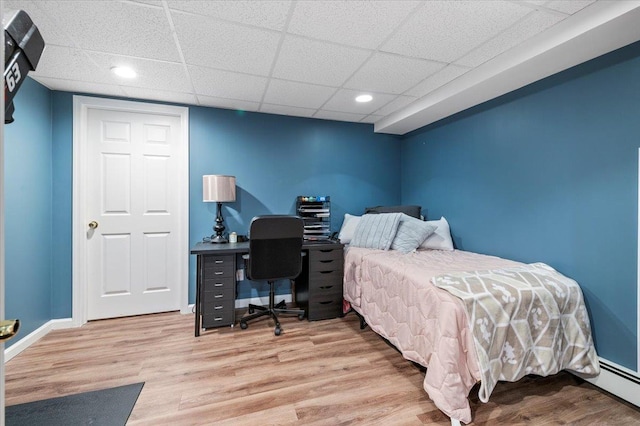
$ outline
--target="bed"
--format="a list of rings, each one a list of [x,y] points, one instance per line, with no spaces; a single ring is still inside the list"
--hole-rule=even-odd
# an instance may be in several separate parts
[[[341,234],[347,245],[345,251],[344,300],[373,330],[394,345],[405,358],[426,367],[423,387],[438,408],[450,417],[452,424],[468,423],[472,420],[468,397],[471,388],[480,381],[479,398],[486,403],[498,380],[515,381],[528,374],[551,375],[565,369],[580,375],[591,376],[599,374],[598,360],[593,344],[588,318],[579,285],[543,263],[525,264],[501,258],[453,249],[448,223],[443,217],[438,221],[419,221],[398,213],[375,214],[375,226],[363,225],[369,214],[358,217],[359,223],[350,229],[346,219]],[[403,233],[416,236],[408,246],[398,245],[396,236]],[[416,231],[413,225],[422,227],[429,223],[431,233]],[[387,219],[394,214],[395,218],[395,232]],[[378,237],[386,232],[380,247]]]

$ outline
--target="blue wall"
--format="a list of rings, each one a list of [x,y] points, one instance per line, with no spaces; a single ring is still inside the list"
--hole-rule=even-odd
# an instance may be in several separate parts
[[[227,229],[246,235],[249,222],[255,214],[295,213],[295,196],[305,194],[326,194],[332,196],[333,226],[338,230],[345,212],[361,212],[365,206],[380,204],[397,204],[400,200],[400,146],[398,137],[373,134],[372,125],[306,119],[190,106],[190,247],[212,233],[216,206],[202,202],[202,174],[232,174],[237,176],[238,196],[237,202],[225,204],[224,211]],[[16,99],[16,121],[5,133],[7,168],[7,315],[23,320],[22,338],[52,318],[69,318],[72,314],[72,192],[73,94],[49,90],[28,78]],[[269,289],[262,283],[242,282],[239,288],[240,298],[264,295]],[[46,194],[35,193],[25,197],[18,191],[17,182],[21,182],[21,188],[45,184]],[[193,304],[195,297],[195,259],[190,260],[189,300]],[[15,226],[37,220],[39,226]],[[289,292],[288,285],[284,282],[278,293]],[[26,137],[31,143],[15,143]]]
[[[579,282],[582,286],[591,316],[597,350],[600,356],[632,369],[637,367],[637,295],[638,149],[640,145],[640,42],[632,45],[410,134],[402,141],[402,202],[422,205],[431,219],[443,215],[449,220],[457,248],[496,255],[526,262],[543,261]]]
[[[53,122],[52,149],[53,156],[52,187],[53,202],[52,218],[54,225],[52,234],[54,248],[53,253],[52,276],[52,312],[53,318],[70,318],[72,314],[72,177],[73,165],[72,161],[73,143],[72,133],[73,113],[73,102],[71,93],[53,91],[52,96],[52,103],[54,107],[52,111]]]
[[[238,180],[238,201],[224,205],[227,228],[245,234],[250,220],[256,214],[293,213],[295,196],[303,194],[331,194],[334,226],[337,230],[345,212],[355,213],[372,204],[419,203],[429,218],[448,217],[457,248],[498,255],[527,262],[544,261],[581,283],[591,315],[599,355],[632,369],[636,367],[638,167],[640,84],[640,44],[635,44],[402,137],[373,134],[372,126],[195,107],[190,108],[190,245],[212,232],[216,207],[201,202],[201,176],[205,174],[234,174]],[[28,78],[16,99],[16,123],[5,127],[7,315],[23,319],[22,337],[50,319],[71,317],[72,94],[49,91]],[[264,290],[246,282],[239,287],[241,297],[252,297]],[[190,302],[194,300],[195,264],[190,260]]]
[[[5,147],[3,160],[5,169],[4,183],[5,199],[5,305],[7,318],[19,318],[22,322],[19,336],[24,337],[52,319],[52,289],[51,285],[52,267],[52,162],[51,136],[52,130],[51,91],[28,78],[23,84],[14,102],[15,107],[14,122],[5,126]],[[16,339],[8,342],[7,346],[16,343]]]
[[[295,214],[295,200],[298,195],[331,195],[332,229],[338,231],[345,213],[362,212],[365,206],[381,204],[397,204],[400,200],[400,146],[398,137],[373,133],[372,125],[309,119],[197,107],[190,107],[190,246],[194,245],[212,233],[216,211],[215,203],[202,203],[202,176],[208,174],[225,174],[237,176],[237,202],[223,204],[226,230],[246,235],[252,216],[263,214]],[[239,298],[253,297],[269,291],[265,283],[242,282],[238,287]],[[190,301],[195,300],[195,259],[191,259],[190,274]],[[289,292],[288,283],[282,283],[278,293]]]

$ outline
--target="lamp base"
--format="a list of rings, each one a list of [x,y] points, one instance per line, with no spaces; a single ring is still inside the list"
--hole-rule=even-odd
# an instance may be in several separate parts
[[[210,243],[228,243],[228,240],[224,237],[221,235],[213,235],[212,234]]]

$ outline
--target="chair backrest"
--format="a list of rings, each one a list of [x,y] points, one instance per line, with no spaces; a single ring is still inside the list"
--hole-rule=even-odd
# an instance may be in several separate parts
[[[302,218],[295,216],[269,215],[254,217],[250,225],[250,238],[249,259],[247,267],[247,276],[253,280],[266,280],[289,279],[297,277],[302,269],[302,259],[301,254],[304,229],[304,224]]]

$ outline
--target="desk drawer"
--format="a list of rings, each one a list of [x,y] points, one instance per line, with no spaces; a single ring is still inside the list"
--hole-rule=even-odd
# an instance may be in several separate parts
[[[338,298],[325,300],[310,300],[308,308],[307,316],[310,321],[337,318],[342,314],[342,295]]]
[[[230,264],[218,265],[212,265],[205,267],[204,272],[204,280],[211,279],[218,277],[222,278],[223,277],[233,277],[235,273],[235,265],[228,263]]]
[[[203,303],[207,303],[211,301],[218,300],[235,299],[235,281],[228,279],[223,280],[212,280],[204,283]]]
[[[319,250],[314,250],[309,252],[309,272],[328,270],[343,269],[343,253],[342,248],[335,248],[337,249]]]
[[[343,271],[341,268],[335,270],[321,271],[309,272],[309,289],[315,289],[319,285],[326,283],[338,283],[342,284],[343,278]]]
[[[330,298],[342,298],[343,294],[343,287],[342,282],[337,280],[329,281],[324,280],[322,281],[311,281],[309,288],[309,298],[312,300],[318,299],[319,300]]]
[[[209,328],[225,326],[234,324],[235,320],[235,311],[233,306],[234,302],[232,300],[231,303],[227,302],[220,304],[209,304],[205,305],[202,315],[202,328]]]
[[[235,272],[235,256],[231,255],[211,255],[204,257],[204,278],[207,279],[217,277],[225,277],[234,276]]]

